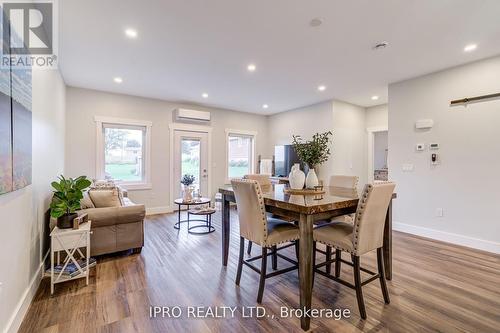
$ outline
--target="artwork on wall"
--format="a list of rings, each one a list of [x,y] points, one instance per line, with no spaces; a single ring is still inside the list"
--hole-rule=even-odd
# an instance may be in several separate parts
[[[26,187],[32,183],[32,75],[31,68],[26,66],[20,67],[7,67],[3,64],[0,68],[0,195]],[[4,50],[4,45],[0,45],[2,50]]]
[[[12,114],[11,110],[10,83],[10,70],[1,69],[0,72],[0,194],[4,194],[13,190],[12,181],[13,183],[12,162]]]
[[[11,73],[12,83],[11,89],[12,93],[11,105],[12,109],[12,129],[13,147],[12,152],[13,164],[13,191],[23,188],[32,183],[32,123],[31,100],[31,71],[24,68],[19,69],[12,69]]]

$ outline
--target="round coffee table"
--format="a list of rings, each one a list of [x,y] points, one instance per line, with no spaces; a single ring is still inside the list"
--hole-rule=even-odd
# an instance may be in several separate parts
[[[181,222],[182,223],[187,223],[191,221],[195,221],[206,222],[205,220],[200,219],[190,220],[190,217],[188,213],[188,219],[181,220],[181,210],[182,206],[187,206],[188,212],[191,206],[194,206],[206,204],[210,204],[211,200],[208,198],[200,198],[194,199],[191,201],[185,201],[181,198],[174,200],[174,204],[178,205],[178,221],[174,224],[174,228],[176,229],[180,229]]]
[[[208,207],[210,208],[202,208],[200,209],[196,208],[188,210],[188,232],[194,234],[208,234],[214,232],[215,228],[211,224],[212,220],[212,216],[216,211],[215,209]],[[200,224],[189,227],[189,221],[200,221],[199,219],[191,220],[189,215],[201,216],[205,216],[204,224]],[[199,228],[206,229],[201,231],[198,231]]]

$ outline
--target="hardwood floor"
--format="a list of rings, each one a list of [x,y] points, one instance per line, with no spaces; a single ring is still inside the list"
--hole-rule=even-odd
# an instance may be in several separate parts
[[[256,306],[259,275],[244,266],[239,288],[235,284],[239,240],[235,213],[231,212],[233,223],[229,263],[226,270],[221,266],[221,242],[220,215],[214,215],[213,223],[217,229],[215,233],[200,236],[187,234],[185,224],[179,232],[172,227],[177,215],[159,215],[148,218],[145,224],[145,246],[141,254],[122,254],[98,258],[98,264],[92,273],[89,286],[85,286],[85,279],[57,285],[55,293],[51,298],[49,280],[44,278],[19,332],[287,332],[301,332],[299,318],[280,318],[280,307],[297,308],[299,299],[297,270],[267,280],[262,305],[268,314],[276,318],[242,318],[242,306]],[[500,325],[500,256],[438,242],[401,233],[394,232],[394,270],[393,281],[387,281],[392,304],[385,305],[378,282],[367,284],[363,289],[368,318],[361,321],[357,308],[355,292],[316,274],[313,295],[313,308],[349,308],[352,314],[350,318],[338,320],[314,317],[311,321],[311,330],[315,332],[498,332]],[[193,319],[181,318],[149,318],[150,306],[181,306],[186,314],[186,306],[238,306],[234,318]],[[375,252],[362,258],[362,265],[373,271],[377,267]],[[343,264],[341,276],[347,279],[353,279],[351,268]],[[291,256],[295,255],[292,247],[282,251]],[[254,245],[253,255],[261,251]],[[287,263],[280,259],[279,264],[283,268]],[[324,258],[318,256],[318,263]]]

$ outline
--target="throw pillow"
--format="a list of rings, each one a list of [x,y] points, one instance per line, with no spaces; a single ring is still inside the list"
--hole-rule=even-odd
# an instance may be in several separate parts
[[[120,207],[121,205],[117,190],[93,190],[89,191],[90,197],[96,208],[115,207]]]
[[[90,192],[86,191],[84,192],[83,193],[83,197],[80,201],[81,210],[82,209],[96,208],[92,201],[89,195],[89,193]]]

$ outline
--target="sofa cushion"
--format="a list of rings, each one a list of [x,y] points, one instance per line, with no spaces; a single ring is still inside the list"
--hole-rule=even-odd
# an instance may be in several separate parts
[[[96,208],[117,207],[121,207],[121,202],[118,194],[118,190],[114,189],[115,190],[90,190],[89,193],[90,197]]]

